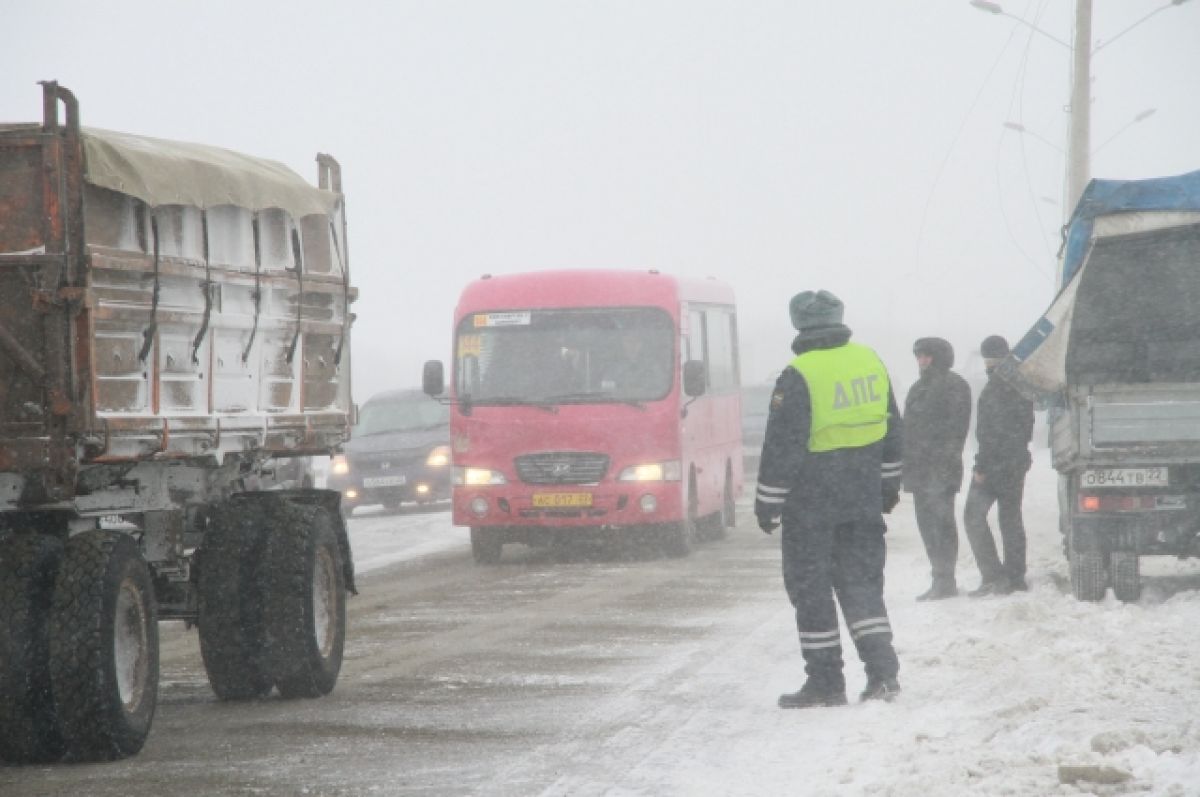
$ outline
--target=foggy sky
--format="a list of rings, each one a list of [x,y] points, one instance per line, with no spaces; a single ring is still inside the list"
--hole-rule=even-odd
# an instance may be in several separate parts
[[[217,145],[281,161],[315,181],[318,150],[341,161],[347,198],[352,279],[360,290],[353,348],[355,400],[386,388],[416,385],[424,359],[448,357],[452,309],[462,285],[483,273],[582,267],[648,268],[727,280],[738,293],[745,383],[771,378],[790,358],[786,300],[800,290],[826,288],[842,296],[856,339],[879,348],[900,385],[916,376],[909,346],[916,337],[939,334],[954,343],[961,366],[978,368],[971,354],[988,333],[1020,337],[1050,301],[1061,220],[1070,50],[1006,17],[983,14],[962,0],[917,3],[672,0],[545,0],[310,3],[4,0],[5,80],[0,83],[0,121],[39,121],[41,79],[55,79],[77,93],[84,125]],[[1195,101],[1200,65],[1200,1],[1164,10],[1097,52],[1093,61],[1093,175],[1117,178],[1160,176],[1200,169],[1200,107]],[[1093,35],[1101,45],[1168,0],[1095,0]],[[1070,0],[1008,1],[1004,8],[1060,40],[1072,41]],[[1132,117],[1150,107],[1156,114],[1127,128]],[[1005,120],[1025,125],[1025,136],[1002,127]]]

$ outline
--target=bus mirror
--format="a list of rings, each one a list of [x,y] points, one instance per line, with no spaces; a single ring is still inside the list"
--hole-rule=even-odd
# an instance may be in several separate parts
[[[432,397],[438,397],[444,392],[445,388],[444,371],[442,362],[438,360],[432,360],[424,362],[423,373],[423,392]]]
[[[703,395],[706,389],[704,363],[699,360],[689,360],[683,363],[683,388],[686,395],[693,398]]]

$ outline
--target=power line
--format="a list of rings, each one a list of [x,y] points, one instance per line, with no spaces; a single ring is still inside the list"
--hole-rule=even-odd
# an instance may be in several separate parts
[[[932,200],[949,160],[962,136],[971,115],[978,104],[987,85],[1015,36],[1017,26],[1014,26],[1007,39],[989,68],[962,119],[941,161],[923,207],[918,229],[917,242],[912,276],[920,277],[921,265],[920,258],[925,229]]]

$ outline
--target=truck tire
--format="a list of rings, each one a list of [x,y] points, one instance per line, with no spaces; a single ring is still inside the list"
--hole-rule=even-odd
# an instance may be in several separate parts
[[[149,732],[156,706],[159,675],[157,612],[150,573],[133,538],[124,533],[94,530],[78,534],[67,541],[55,584],[51,615],[50,650],[50,678],[66,745],[66,754],[69,760],[113,760],[138,753]]]
[[[1068,558],[1072,593],[1077,600],[1086,601],[1098,601],[1103,599],[1107,586],[1107,575],[1105,565],[1105,555],[1093,544],[1085,544],[1079,529],[1072,528],[1068,540]]]
[[[1109,554],[1109,564],[1110,576],[1114,594],[1117,599],[1123,602],[1134,602],[1139,599],[1141,592],[1139,557],[1136,552],[1124,551],[1115,551]]]
[[[197,559],[198,629],[201,654],[212,690],[220,700],[247,700],[265,697],[272,689],[275,683],[267,669],[262,580],[264,521],[256,502],[235,500],[213,508]]]
[[[268,503],[269,516],[264,557],[264,597],[268,671],[284,698],[319,697],[332,691],[338,678],[344,650],[346,614],[346,586],[340,550],[332,519],[324,507],[277,501]]]
[[[23,534],[0,540],[0,761],[18,764],[53,762],[62,756],[63,748],[61,730],[53,701],[49,670],[49,618],[55,579],[62,553],[62,544],[58,539],[40,534]]]
[[[496,564],[501,560],[503,541],[495,530],[479,527],[470,527],[470,538],[473,557],[476,564],[487,565]]]
[[[1074,476],[1060,473],[1058,477],[1057,488],[1058,510],[1058,525],[1061,537],[1063,556],[1069,558],[1069,542],[1072,520],[1072,513],[1075,506],[1075,499]]]

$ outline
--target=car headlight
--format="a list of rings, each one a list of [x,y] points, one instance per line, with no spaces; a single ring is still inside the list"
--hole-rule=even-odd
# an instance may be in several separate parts
[[[630,466],[623,469],[618,476],[618,481],[633,481],[637,482],[656,481],[681,481],[681,466],[678,460],[670,461],[644,463]]]
[[[433,468],[442,468],[450,463],[451,450],[449,446],[442,445],[434,448],[427,457],[426,462],[426,466]]]
[[[331,473],[335,475],[346,475],[349,471],[349,465],[348,461],[344,455],[335,455],[331,460]]]
[[[503,474],[498,471],[485,468],[465,467],[455,467],[453,471],[453,484],[458,485],[469,485],[473,486],[506,484],[507,482]]]

